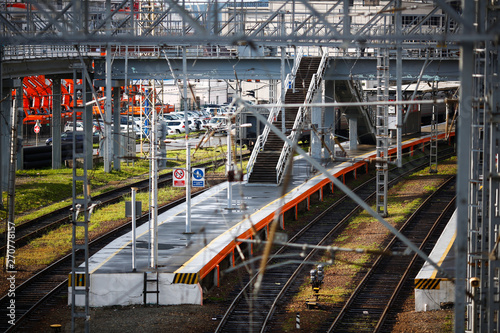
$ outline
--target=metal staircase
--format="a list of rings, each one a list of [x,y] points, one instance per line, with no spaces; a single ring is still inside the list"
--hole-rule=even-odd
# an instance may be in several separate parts
[[[247,170],[249,183],[259,183],[280,184],[283,177],[283,172],[287,162],[292,155],[290,146],[283,142],[274,132],[270,132],[269,126],[266,126],[263,134],[259,138],[254,150]],[[323,57],[307,57],[301,58],[299,65],[295,73],[292,72],[292,77],[295,76],[294,84],[292,83],[288,88],[285,95],[285,104],[302,104],[306,105],[310,103],[318,86],[322,79],[327,57],[326,52]],[[307,110],[306,106],[299,107],[285,107],[285,134],[292,140],[301,133]],[[281,108],[281,98],[274,112],[272,112],[267,120],[280,129],[283,113],[279,112]]]
[[[247,171],[248,179],[255,180],[255,175],[253,179],[251,175],[259,154],[263,149],[269,135],[270,131],[270,127],[266,125],[264,129],[262,134],[258,136],[248,163],[247,166]],[[285,80],[288,88],[294,90],[295,88],[295,78],[303,55],[301,49],[299,49],[295,59],[294,67],[292,68],[292,72],[288,74]],[[281,92],[279,93],[276,105],[272,108],[268,117],[267,122],[276,124],[278,117],[282,108],[284,95],[282,97]],[[252,182],[258,183],[258,181],[254,181]]]

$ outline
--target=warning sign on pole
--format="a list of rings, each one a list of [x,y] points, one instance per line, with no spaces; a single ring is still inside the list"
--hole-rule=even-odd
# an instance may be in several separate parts
[[[186,186],[185,181],[185,170],[183,169],[174,169],[173,172],[173,186],[176,187],[184,187]]]
[[[204,187],[205,185],[205,168],[194,168],[193,170],[192,187]]]

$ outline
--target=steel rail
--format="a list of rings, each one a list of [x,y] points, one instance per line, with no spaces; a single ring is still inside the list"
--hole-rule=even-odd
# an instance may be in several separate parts
[[[381,332],[383,326],[391,309],[392,309],[397,297],[398,297],[404,287],[404,283],[418,259],[420,258],[415,254],[412,259],[410,263],[408,268],[401,279],[383,312],[376,326],[375,327],[374,332]],[[448,211],[455,208],[456,197],[450,201],[439,217],[427,236],[424,240],[422,246],[419,248],[423,249],[426,244],[433,233],[434,233],[437,226],[445,217]]]
[[[16,305],[21,303],[23,297],[31,296],[33,295],[26,295],[25,291],[34,286],[39,281],[46,277],[50,277],[47,280],[52,284],[49,290],[41,297],[31,304],[29,308],[22,309],[16,307],[16,320],[14,325],[4,332],[9,332],[19,327],[19,324],[31,314],[35,310],[39,308],[43,302],[55,294],[63,286],[68,283],[68,275],[71,271],[71,252],[35,274],[15,288]],[[113,240],[130,231],[131,225],[131,221],[128,222],[89,242],[90,251],[92,255]],[[160,213],[185,202],[185,197],[159,208]],[[7,293],[0,300],[0,313],[6,309],[10,298]],[[137,220],[137,226],[141,225],[149,220],[149,215],[145,214]],[[53,276],[60,276],[65,275],[64,279],[58,282],[53,280]],[[0,330],[6,326],[6,322],[0,322]],[[35,289],[38,295],[40,292],[39,288]],[[197,195],[203,193],[201,191],[192,195]],[[57,274],[58,270],[64,272]],[[79,250],[77,253],[83,252]]]
[[[232,314],[241,298],[247,296],[258,273],[256,273],[242,289],[234,299],[221,320],[215,332],[221,332]],[[295,242],[300,236],[304,235],[307,231],[327,214],[331,211],[340,206],[346,199],[347,201],[349,196],[345,195],[322,212],[319,216],[309,223],[296,234],[289,242]],[[284,294],[289,287],[292,282],[292,279],[288,279],[277,296],[274,300],[272,305],[266,314],[266,318],[262,325],[262,330],[264,330],[267,323],[271,318],[275,308],[279,300]],[[429,158],[425,156],[421,159],[425,160],[424,164],[414,167],[391,180],[389,184],[393,185],[400,179],[405,176],[414,172],[418,169],[425,167],[425,163]],[[270,258],[269,262],[275,260],[287,247],[283,246]],[[349,217],[361,208],[358,204],[348,215],[348,216],[336,225],[339,225],[348,219]],[[354,189],[356,192],[367,186],[369,182],[374,182],[374,178],[373,178]],[[301,263],[302,266],[296,269],[292,275],[296,276],[303,266]],[[395,168],[390,173],[401,171],[401,169]],[[407,166],[415,162],[415,160],[406,163]],[[336,231],[331,231],[328,235],[329,236],[333,235]],[[369,197],[373,197],[375,191],[372,191]],[[453,154],[446,156],[442,156],[443,159]],[[325,241],[323,240],[329,237],[324,237],[321,241]],[[337,230],[340,226],[334,228]],[[304,263],[307,260],[303,260]]]
[[[16,235],[15,244],[17,248],[24,246],[31,240],[44,234],[64,224],[70,223],[70,212],[71,204],[16,226]],[[143,192],[149,190],[149,179],[144,179],[106,192],[92,197],[93,202],[100,201],[99,209],[118,202],[131,193],[129,188],[134,187],[138,188],[138,192]],[[159,187],[166,187],[172,180],[172,173],[170,172],[159,176]],[[0,232],[0,253],[5,253],[5,234]],[[207,167],[214,164],[213,160],[196,166],[203,167]]]
[[[364,290],[364,287],[367,286],[371,278],[382,263],[383,258],[379,257],[373,264],[369,271],[366,273],[342,308],[329,328],[326,332],[334,332],[341,324],[343,320],[347,317],[347,313]],[[429,203],[442,193],[441,191],[447,187],[451,181],[455,181],[455,177],[451,177],[444,183],[441,186],[429,196],[424,201],[417,209],[407,220],[400,229],[402,233],[414,220],[418,215],[428,207]],[[441,213],[438,218],[434,221],[433,226],[427,233],[425,240],[428,240],[431,231],[434,232],[437,224],[442,222],[443,213]],[[389,251],[399,239],[394,236],[384,250],[385,251]],[[386,304],[383,311],[386,311],[388,304],[393,302],[393,297],[397,296],[397,291],[395,290]],[[401,276],[406,276],[410,267],[406,266],[405,273]],[[422,242],[419,247],[421,249],[426,245]],[[419,257],[415,253],[412,258]],[[448,201],[447,208],[451,207]],[[398,285],[402,283],[401,277]],[[454,202],[455,197],[450,201]],[[372,315],[373,311],[369,314]]]

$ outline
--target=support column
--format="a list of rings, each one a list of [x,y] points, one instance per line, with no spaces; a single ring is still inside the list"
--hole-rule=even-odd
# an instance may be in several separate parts
[[[349,125],[349,150],[353,150],[357,149],[357,136],[358,138],[357,129],[357,117],[353,116],[345,115],[348,119]]]
[[[61,78],[54,78],[52,84],[52,124],[51,128],[52,140],[52,169],[61,169],[61,104]]]
[[[85,133],[85,139],[87,147],[85,151],[85,161],[87,169],[92,170],[93,168],[93,104],[87,105],[87,102],[92,101],[92,88],[87,80],[85,80],[85,75],[82,75],[82,102],[84,110],[82,119],[83,121]],[[87,72],[87,67],[83,69]]]
[[[388,107],[387,103],[388,99],[389,79],[389,59],[388,48],[383,45],[378,49],[377,60],[377,97],[376,126],[376,139],[377,161],[376,165],[377,171],[377,192],[376,203],[377,211],[383,218],[388,215],[387,206],[388,164],[389,159],[388,154]]]
[[[2,87],[2,94],[0,100],[5,97],[10,96],[0,103],[0,152],[10,152],[10,142],[11,116],[11,99],[10,97],[12,89],[12,81],[8,82],[11,84],[7,85],[5,80]],[[8,185],[9,155],[10,154],[3,153],[0,156],[0,208],[2,208],[3,198],[3,192],[6,192]]]
[[[103,146],[102,152],[104,164],[104,172],[108,174],[111,170],[112,154],[112,136],[111,132],[112,114],[111,94],[112,84],[111,61],[111,49],[110,45],[107,45],[106,50],[106,61],[105,70],[106,74],[105,83],[105,94],[106,98],[104,114],[104,123]]]
[[[458,170],[464,170],[457,174],[457,196],[456,200],[457,212],[457,227],[455,245],[455,274],[456,278],[455,283],[455,332],[465,332],[465,316],[466,300],[467,260],[468,238],[469,232],[468,227],[469,189],[469,176],[471,164],[470,156],[471,146],[470,137],[472,106],[473,88],[472,84],[474,57],[473,53],[474,43],[469,41],[461,43],[460,52],[460,69],[461,75],[460,110],[458,120],[458,135],[457,164]],[[475,2],[462,1],[464,19],[467,24],[463,33],[474,33]]]
[[[328,132],[325,134],[324,141],[325,146],[328,147],[329,151],[334,154],[335,150],[335,143],[334,139],[335,135],[335,109],[333,106],[324,107],[323,117],[323,127],[328,128]],[[324,84],[323,83],[324,89],[324,102],[334,102],[333,87],[333,81],[327,81],[323,80]],[[325,159],[330,157],[328,155],[328,151],[324,151],[325,155],[324,154]]]
[[[122,138],[127,133],[123,133],[120,128],[120,98],[121,100],[120,86],[117,84],[113,84],[113,122],[114,126],[113,141],[113,169],[117,171],[121,170],[120,164],[121,156],[125,149],[122,147],[122,143],[126,141]],[[115,83],[115,81],[112,82]]]
[[[311,150],[311,157],[321,163],[322,157],[322,147],[321,138],[323,131],[323,121],[322,113],[324,108],[316,106],[311,108],[311,123],[312,127],[311,134],[311,142],[310,146]],[[320,89],[318,89],[315,94],[313,98],[312,103],[317,104],[321,103],[323,96],[323,91]]]
[[[19,81],[15,79],[16,91],[16,108],[15,112],[17,112],[17,170],[23,170],[24,159],[23,158],[23,121],[24,117],[23,100],[23,87],[22,82],[23,78],[19,78]]]

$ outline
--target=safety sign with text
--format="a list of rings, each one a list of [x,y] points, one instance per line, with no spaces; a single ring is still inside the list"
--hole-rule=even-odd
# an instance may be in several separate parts
[[[192,187],[204,187],[205,185],[205,168],[194,168],[193,170]]]
[[[184,169],[174,169],[173,172],[173,186],[176,187],[185,187],[186,185],[185,179],[186,173]]]

